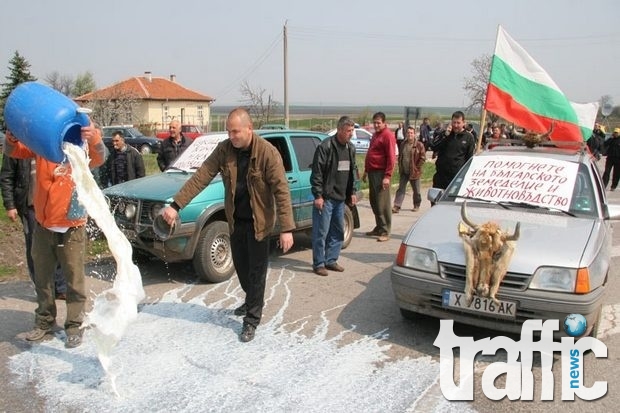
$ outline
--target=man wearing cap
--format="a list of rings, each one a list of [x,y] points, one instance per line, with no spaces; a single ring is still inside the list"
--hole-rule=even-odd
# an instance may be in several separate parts
[[[591,137],[587,141],[587,145],[594,157],[595,156],[598,161],[603,154],[604,148],[605,134],[600,124],[596,123],[593,130]]]
[[[620,128],[614,128],[611,138],[605,141],[604,145],[607,156],[603,177],[603,183],[606,188],[609,182],[610,176],[613,168],[613,173],[610,191],[614,191],[616,188],[620,180]]]

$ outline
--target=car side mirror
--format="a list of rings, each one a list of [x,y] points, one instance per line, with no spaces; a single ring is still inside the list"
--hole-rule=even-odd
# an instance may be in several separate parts
[[[429,188],[428,192],[427,193],[427,200],[428,200],[433,203],[437,203],[439,199],[440,199],[444,192],[444,190],[440,188]]]

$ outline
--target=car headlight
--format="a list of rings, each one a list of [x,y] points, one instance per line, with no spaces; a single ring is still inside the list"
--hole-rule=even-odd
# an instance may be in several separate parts
[[[571,293],[575,292],[575,285],[577,278],[577,270],[575,269],[556,267],[540,267],[535,273],[530,283],[529,288],[532,289],[563,292],[567,292]]]
[[[437,257],[434,251],[406,245],[407,244],[401,244],[396,261],[397,265],[426,272],[439,273],[439,269]]]
[[[154,221],[157,216],[159,215],[160,211],[164,208],[164,204],[160,203],[154,203],[151,209],[151,216],[150,218]]]
[[[125,206],[125,210],[124,213],[127,219],[132,219],[136,214],[137,208],[135,204],[128,204]]]

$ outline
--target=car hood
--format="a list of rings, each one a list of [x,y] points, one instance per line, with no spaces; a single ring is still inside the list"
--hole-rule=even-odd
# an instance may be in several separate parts
[[[179,171],[170,171],[128,181],[102,190],[106,196],[117,196],[129,198],[149,200],[166,202],[170,200],[193,174]],[[219,174],[212,182],[220,180]]]
[[[520,222],[520,236],[516,243],[515,251],[509,267],[510,272],[531,274],[541,265],[569,267],[578,268],[586,250],[591,251],[593,246],[588,246],[589,241],[602,243],[602,236],[592,241],[592,234],[604,222],[590,218],[579,218],[561,215],[532,213],[521,209],[504,210],[497,207],[486,207],[478,208],[468,204],[467,213],[469,220],[478,225],[489,221],[497,222],[503,230],[509,234],[513,233],[517,222]],[[431,249],[435,251],[440,262],[465,266],[465,259],[462,240],[458,234],[458,225],[461,220],[461,204],[440,204],[434,206],[416,222],[403,241],[408,245]]]

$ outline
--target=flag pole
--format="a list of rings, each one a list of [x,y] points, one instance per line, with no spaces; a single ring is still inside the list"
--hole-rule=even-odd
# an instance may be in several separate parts
[[[480,125],[475,153],[479,153],[481,151],[482,137],[486,130],[485,121],[486,123],[486,116],[487,112],[483,107],[480,123]],[[484,103],[483,106],[484,107]]]
[[[487,91],[485,94],[484,100],[482,103],[482,111],[480,123],[480,130],[476,147],[476,154],[481,150],[481,146],[483,134],[483,126],[486,130],[486,124],[485,126],[487,113],[486,107],[490,82],[493,68],[493,57],[495,56],[495,52],[497,48],[497,43],[499,36],[499,32],[502,25],[498,25],[497,29],[496,40],[493,54],[491,58],[491,63],[488,82],[487,83]]]

